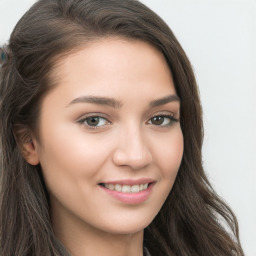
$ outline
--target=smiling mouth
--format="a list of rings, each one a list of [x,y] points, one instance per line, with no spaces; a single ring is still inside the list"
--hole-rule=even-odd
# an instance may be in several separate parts
[[[138,193],[142,191],[146,190],[151,183],[140,184],[136,185],[128,185],[114,184],[110,184],[100,183],[99,185],[104,187],[110,190],[125,193]]]

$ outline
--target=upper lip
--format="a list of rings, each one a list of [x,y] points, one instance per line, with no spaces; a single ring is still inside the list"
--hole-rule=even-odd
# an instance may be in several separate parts
[[[131,179],[124,179],[120,180],[106,181],[100,182],[100,184],[112,184],[116,185],[114,184],[127,185],[137,185],[151,183],[155,182],[155,180],[150,178],[142,178],[138,179],[135,179],[137,180]]]

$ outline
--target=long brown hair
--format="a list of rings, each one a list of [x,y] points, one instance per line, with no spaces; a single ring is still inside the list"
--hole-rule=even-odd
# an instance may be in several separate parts
[[[177,178],[171,192],[159,213],[150,225],[145,229],[144,244],[152,256],[187,256],[191,255],[224,256],[243,255],[239,239],[237,220],[229,207],[216,195],[204,173],[201,154],[203,135],[202,113],[198,91],[191,65],[182,48],[169,27],[164,23],[160,17],[137,0],[39,0],[32,7],[19,21],[11,35],[9,43],[5,48],[7,59],[1,69],[0,74],[0,119],[2,160],[1,175],[0,214],[0,256],[22,256],[69,255],[55,236],[51,225],[49,204],[40,166],[29,165],[23,158],[21,145],[28,137],[29,130],[36,131],[38,120],[40,116],[40,105],[44,96],[54,85],[54,80],[51,76],[51,71],[57,60],[77,49],[89,41],[104,37],[116,36],[136,40],[142,40],[154,46],[164,55],[173,75],[176,90],[181,100],[181,126],[184,137],[184,154]],[[17,139],[18,132],[22,133],[22,139]],[[27,127],[27,133],[23,130]]]

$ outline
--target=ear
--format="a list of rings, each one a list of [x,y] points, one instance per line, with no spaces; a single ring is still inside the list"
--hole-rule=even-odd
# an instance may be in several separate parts
[[[13,128],[14,135],[17,143],[22,154],[24,158],[29,164],[33,165],[37,165],[39,164],[38,145],[37,141],[35,137],[32,133],[30,129],[24,125],[15,125]]]
[[[38,165],[39,163],[39,158],[38,153],[36,149],[35,142],[32,138],[31,140],[23,144],[22,147],[21,151],[24,158],[29,164],[34,165]]]

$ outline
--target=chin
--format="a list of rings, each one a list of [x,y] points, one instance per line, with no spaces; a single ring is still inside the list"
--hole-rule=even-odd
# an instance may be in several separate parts
[[[139,218],[135,220],[117,220],[113,222],[112,223],[111,227],[107,226],[106,225],[104,229],[105,229],[107,233],[123,235],[133,234],[141,232],[143,232],[146,227],[151,223],[153,219],[146,220],[145,217],[143,218]]]

